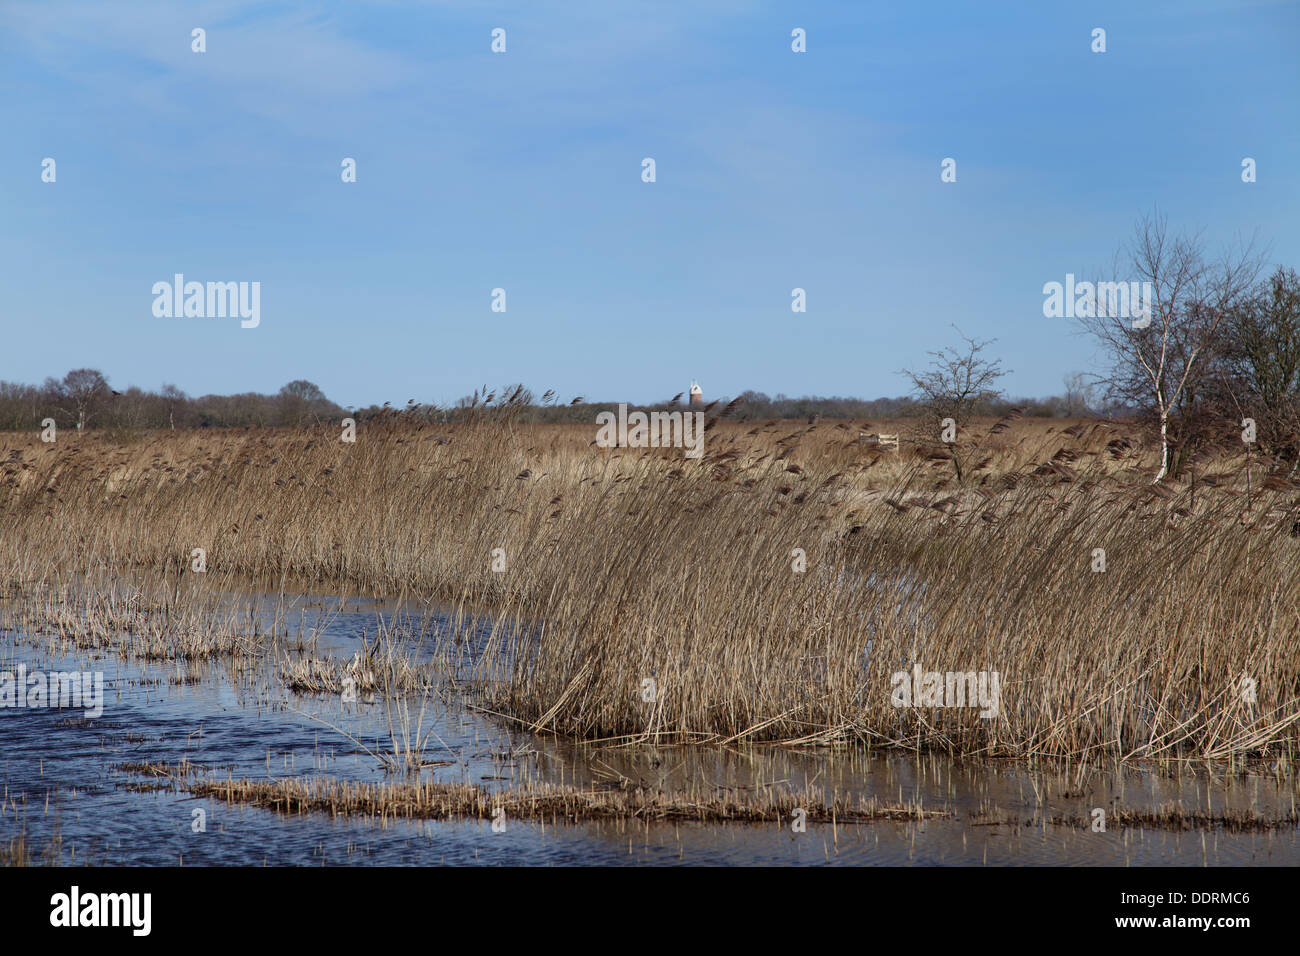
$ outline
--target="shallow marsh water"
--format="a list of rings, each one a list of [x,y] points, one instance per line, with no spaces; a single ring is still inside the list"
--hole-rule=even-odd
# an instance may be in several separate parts
[[[36,857],[67,864],[302,865],[408,864],[569,865],[675,864],[1008,865],[1294,865],[1300,862],[1300,829],[1232,833],[1216,828],[1178,832],[1115,826],[1096,834],[1086,824],[1094,807],[1154,808],[1174,801],[1191,808],[1292,811],[1298,798],[1294,770],[1244,772],[1190,763],[1086,771],[1057,765],[1036,769],[1009,761],[964,762],[937,756],[773,748],[597,747],[520,732],[460,705],[452,694],[426,699],[427,778],[494,788],[532,779],[583,785],[626,779],[651,788],[709,791],[804,784],[953,811],[950,819],[834,826],[810,823],[803,834],[782,825],[718,825],[632,822],[573,824],[512,820],[500,834],[487,822],[379,822],[314,814],[291,816],[149,786],[157,781],[120,769],[122,764],[190,761],[218,775],[256,779],[323,774],[346,780],[391,780],[366,750],[391,749],[392,737],[384,701],[344,704],[336,697],[287,692],[271,659],[236,667],[225,661],[138,664],[110,651],[63,656],[46,640],[0,631],[0,670],[103,671],[105,695],[102,717],[51,708],[0,709],[0,844],[23,832]],[[421,609],[361,600],[305,595],[295,601],[302,625],[320,640],[313,654],[348,660],[378,623]],[[1036,821],[1065,815],[1084,823],[1065,827]],[[206,832],[192,832],[193,810],[204,810]],[[418,720],[421,703],[411,702],[410,715]]]

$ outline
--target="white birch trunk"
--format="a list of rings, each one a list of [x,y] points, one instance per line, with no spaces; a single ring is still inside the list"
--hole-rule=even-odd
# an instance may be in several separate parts
[[[1161,411],[1161,433],[1162,455],[1161,467],[1159,471],[1152,484],[1160,482],[1166,476],[1168,468],[1169,451],[1167,433],[1168,413],[1165,411]]]

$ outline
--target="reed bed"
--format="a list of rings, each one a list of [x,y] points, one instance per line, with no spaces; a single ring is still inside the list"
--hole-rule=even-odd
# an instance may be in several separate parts
[[[194,661],[255,656],[263,652],[267,637],[249,600],[233,605],[218,594],[177,588],[164,582],[129,583],[101,568],[71,573],[49,565],[39,582],[16,585],[7,604],[0,605],[0,626],[39,639],[63,650],[111,649],[143,661]]]
[[[136,445],[74,435],[47,447],[27,436],[0,436],[0,516],[9,532],[0,546],[0,582],[27,604],[29,588],[84,568],[141,569],[181,581],[194,548],[205,548],[209,572],[260,580],[304,580],[342,589],[413,597],[450,606],[458,620],[494,622],[485,636],[471,627],[450,639],[443,658],[482,708],[529,729],[578,737],[698,741],[776,740],[810,745],[855,742],[966,755],[1021,757],[1293,757],[1300,738],[1300,489],[1266,465],[1229,450],[1194,462],[1188,478],[1150,486],[1151,449],[1138,431],[1103,422],[1045,426],[1012,418],[967,429],[951,447],[914,436],[902,452],[880,450],[857,437],[872,423],[711,423],[703,459],[684,460],[679,449],[594,448],[594,427],[478,425],[364,428],[350,445],[331,431],[157,434]],[[998,672],[1001,692],[995,717],[971,707],[895,707],[890,699],[896,673]]]

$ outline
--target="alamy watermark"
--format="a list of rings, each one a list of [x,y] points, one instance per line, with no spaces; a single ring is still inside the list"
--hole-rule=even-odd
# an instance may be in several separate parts
[[[1151,324],[1153,296],[1152,282],[1076,282],[1074,274],[1067,272],[1065,284],[1053,281],[1044,284],[1042,291],[1044,295],[1043,316],[1049,318],[1084,318],[1093,317],[1134,319],[1133,329],[1145,328]]]
[[[38,671],[28,672],[25,664],[20,664],[16,671],[0,671],[0,709],[15,708],[84,708],[88,717],[99,718],[103,711],[103,672],[52,672],[48,674]]]
[[[680,447],[686,449],[685,458],[699,459],[703,454],[705,417],[703,412],[666,412],[654,411],[649,413],[638,411],[628,412],[626,403],[619,403],[617,416],[613,411],[600,412],[597,416],[598,431],[596,439],[597,446],[602,448],[621,447],[643,448],[648,447]]]
[[[50,899],[51,910],[49,921],[51,926],[57,928],[95,927],[100,928],[129,928],[136,937],[150,936],[152,899],[151,893],[104,893],[83,892],[74,884],[68,893],[56,893]]]
[[[1000,706],[1000,676],[998,671],[936,672],[924,672],[917,663],[910,671],[897,671],[892,676],[891,704],[895,707],[946,707],[979,707],[981,718],[993,718],[998,715]]]
[[[152,309],[154,316],[160,318],[184,317],[211,318],[241,317],[241,328],[256,328],[260,323],[260,282],[185,282],[183,274],[174,274],[172,283],[160,281],[153,284],[152,293],[155,297]]]

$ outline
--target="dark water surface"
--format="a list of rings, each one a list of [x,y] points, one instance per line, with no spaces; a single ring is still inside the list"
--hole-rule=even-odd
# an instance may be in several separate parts
[[[1085,827],[1022,823],[1062,814],[1088,820],[1094,807],[1154,807],[1175,802],[1189,808],[1291,810],[1296,802],[1295,770],[1243,772],[1197,764],[1080,772],[1078,768],[1031,769],[1019,764],[877,754],[796,752],[779,748],[593,748],[511,730],[458,704],[453,695],[436,695],[388,710],[383,700],[353,703],[286,691],[273,662],[135,663],[110,650],[63,657],[46,641],[0,631],[0,670],[103,671],[105,708],[100,718],[52,708],[0,709],[0,844],[22,833],[36,856],[67,864],[302,865],[400,864],[617,865],[622,864],[1187,865],[1300,864],[1300,831],[1293,829],[1234,834],[1218,828],[1179,832],[1119,827],[1098,834]],[[617,823],[558,825],[512,820],[500,834],[487,822],[378,822],[307,815],[290,817],[165,790],[132,790],[152,780],[117,768],[125,763],[190,761],[219,774],[255,779],[322,774],[349,780],[389,780],[379,762],[364,750],[392,749],[390,718],[422,724],[432,779],[496,787],[532,779],[581,784],[628,778],[645,786],[702,790],[807,784],[954,811],[954,819],[837,826],[810,823],[803,834],[784,826]],[[361,600],[303,597],[298,603],[306,627],[320,639],[314,654],[346,660],[361,646],[360,634],[402,609]],[[205,812],[206,832],[192,832],[193,810]],[[1011,817],[1022,825],[983,823]]]

